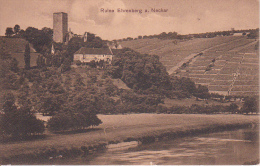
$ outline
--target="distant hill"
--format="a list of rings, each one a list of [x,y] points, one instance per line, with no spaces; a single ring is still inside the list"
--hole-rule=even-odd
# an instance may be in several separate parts
[[[5,49],[12,57],[17,58],[15,59],[19,62],[18,66],[21,68],[23,68],[25,64],[24,61],[24,55],[25,47],[28,42],[24,39],[20,38],[14,38],[0,37],[0,44],[1,48]],[[36,61],[39,54],[35,50],[32,46],[33,45],[29,44],[30,48],[31,62],[31,67],[34,66],[36,66]]]
[[[197,38],[189,40],[162,40],[154,38],[155,39],[141,39],[119,42],[124,47],[128,47],[142,53],[158,55],[162,63],[170,74],[181,77],[190,77],[195,83],[208,86],[210,92],[226,95],[253,95],[258,94],[259,90],[259,65],[258,67],[259,57],[257,47],[258,41],[254,39],[249,39],[245,36],[221,36],[223,37],[205,38]]]

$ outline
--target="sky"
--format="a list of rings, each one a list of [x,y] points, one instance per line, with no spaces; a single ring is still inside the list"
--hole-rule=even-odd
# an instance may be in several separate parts
[[[176,32],[180,34],[198,33],[219,31],[235,29],[253,29],[259,27],[259,0],[0,0],[0,36],[3,36],[7,27],[13,27],[17,24],[24,30],[30,26],[40,29],[44,27],[53,28],[53,13],[58,12],[64,12],[68,13],[68,24],[71,31],[77,34],[84,34],[84,32],[91,32],[102,38],[107,40],[120,39],[128,37],[136,37],[139,35],[148,35],[159,34],[163,32]],[[142,13],[136,12],[118,12],[117,9],[130,10],[142,10]],[[153,8],[167,10],[166,12],[151,12]],[[115,12],[103,12],[101,9],[113,11]]]

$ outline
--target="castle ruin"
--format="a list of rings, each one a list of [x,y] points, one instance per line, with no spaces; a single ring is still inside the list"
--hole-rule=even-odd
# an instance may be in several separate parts
[[[53,41],[57,43],[64,43],[66,40],[66,35],[68,32],[68,17],[67,13],[61,12],[57,13],[53,13]]]

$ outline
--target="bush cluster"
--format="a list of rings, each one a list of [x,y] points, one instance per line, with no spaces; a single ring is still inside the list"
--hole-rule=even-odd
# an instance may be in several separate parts
[[[3,110],[3,112],[0,116],[0,125],[1,133],[2,137],[5,137],[22,138],[32,134],[41,134],[43,133],[45,128],[44,125],[43,121],[42,121],[38,119],[31,113],[30,108],[29,108],[25,106],[18,108],[15,104],[15,98],[12,93],[6,93],[4,97]]]
[[[200,105],[194,104],[190,106],[173,106],[169,108],[162,106],[161,105],[156,108],[156,113],[161,113],[180,114],[211,114],[226,113],[239,114],[258,113],[259,111],[259,109],[252,109],[254,108],[247,109],[245,108],[247,104],[247,102],[246,100],[242,108],[239,109],[239,107],[237,104],[233,103],[232,102],[229,106],[217,105]],[[251,106],[255,108],[257,107],[253,106]]]
[[[125,84],[136,92],[140,94],[156,94],[168,97],[169,98],[184,98],[194,96],[205,99],[209,97],[208,88],[203,86],[196,87],[194,82],[188,78],[184,78],[170,77],[165,68],[159,60],[159,56],[153,55],[141,54],[132,50],[128,48],[124,48],[117,54],[113,58],[112,65],[105,71],[114,78],[118,78],[122,80]]]
[[[128,48],[125,48],[118,54],[114,56],[112,62],[112,66],[106,71],[114,78],[119,78],[126,83],[127,86],[133,89],[138,90],[145,90],[150,88],[155,85],[158,89],[171,89],[171,85],[169,77],[165,67],[159,61],[159,57],[154,55],[141,54],[132,50]]]
[[[51,131],[56,132],[60,131],[75,130],[84,129],[90,126],[97,126],[102,123],[100,119],[95,115],[97,114],[92,114],[86,111],[82,113],[70,112],[62,112],[55,115],[48,121],[48,127],[50,130]]]
[[[259,112],[258,105],[258,97],[254,96],[256,97],[246,97],[243,105],[240,109],[237,104],[233,103],[230,103],[232,104],[226,106],[222,105],[202,105],[194,104],[190,106],[180,106],[176,105],[171,107],[166,107],[160,104],[161,103],[154,104],[142,102],[142,100],[138,100],[137,96],[135,100],[130,100],[126,102],[110,102],[107,107],[107,104],[106,107],[108,109],[100,109],[100,113],[106,114],[129,113],[157,113],[178,114],[214,114],[225,113],[240,114],[257,113]]]

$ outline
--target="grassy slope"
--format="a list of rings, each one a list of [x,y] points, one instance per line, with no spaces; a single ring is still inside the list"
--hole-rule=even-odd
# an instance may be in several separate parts
[[[23,52],[25,51],[25,47],[28,42],[24,39],[20,38],[14,38],[0,37],[0,45],[4,47],[6,50],[6,51],[10,52],[14,52],[18,53],[19,52]],[[36,52],[33,48],[31,44],[30,46],[31,52]]]
[[[7,52],[11,54],[12,57],[17,58],[15,59],[19,62],[18,67],[23,68],[25,64],[24,59],[24,55],[25,47],[28,42],[24,39],[20,38],[12,38],[0,37],[0,46],[4,48]],[[31,44],[30,43],[30,48],[31,62],[31,66],[36,66],[36,62],[38,55],[41,55],[38,52],[37,54],[34,48],[33,48]]]
[[[122,141],[127,138],[139,138],[145,136],[150,136],[159,135],[166,132],[172,132],[189,130],[194,129],[198,129],[205,128],[210,126],[214,126],[230,124],[258,123],[260,117],[256,116],[232,115],[210,115],[188,114],[179,115],[169,114],[132,114],[128,115],[99,115],[99,117],[104,123],[97,127],[99,130],[92,131],[84,133],[72,134],[47,134],[47,138],[42,140],[28,141],[14,143],[0,144],[0,157],[6,157],[20,154],[33,153],[33,152],[51,148],[54,147],[57,149],[76,147],[87,146],[100,143],[106,143],[109,141]]]

